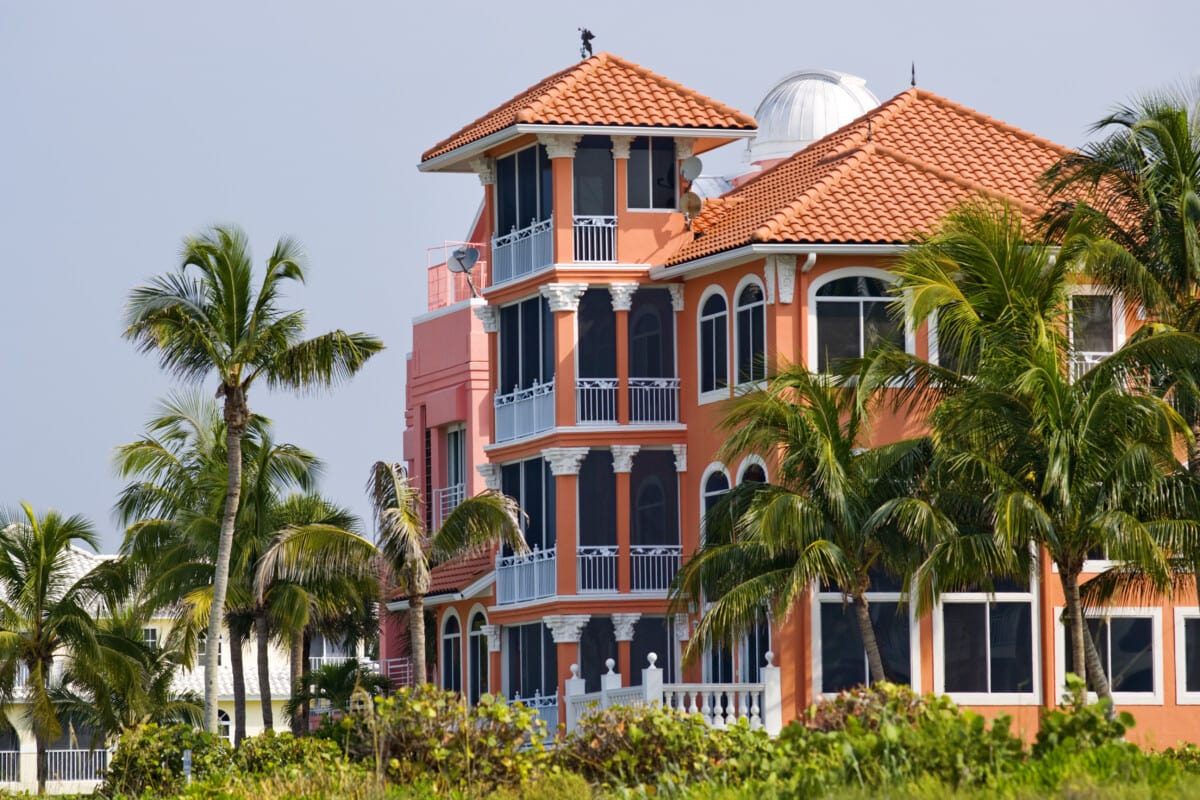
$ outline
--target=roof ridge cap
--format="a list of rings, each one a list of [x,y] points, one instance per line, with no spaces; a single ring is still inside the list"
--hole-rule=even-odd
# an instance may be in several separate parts
[[[750,237],[753,242],[767,241],[770,236],[778,233],[778,229],[805,210],[811,207],[813,203],[860,165],[877,150],[877,145],[872,142],[853,150],[839,151],[840,162],[831,172],[824,176],[803,192],[799,198],[787,204],[776,212],[765,222],[754,230]]]
[[[939,178],[956,184],[963,187],[1005,202],[1033,214],[1038,213],[1039,209],[1034,205],[1020,200],[1004,193],[929,164],[919,159],[884,145],[876,145],[875,149],[880,155],[915,167]]]
[[[983,123],[997,127],[1018,135],[1025,139],[1065,154],[1073,152],[1071,148],[1062,145],[1007,122],[979,111],[973,108],[922,88],[914,87],[911,91],[915,92],[916,96],[975,119]]]

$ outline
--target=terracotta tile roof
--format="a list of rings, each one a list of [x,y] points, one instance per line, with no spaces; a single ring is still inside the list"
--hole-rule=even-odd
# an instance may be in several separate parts
[[[465,588],[493,569],[493,559],[490,553],[484,552],[453,559],[433,568],[431,572],[431,583],[427,596],[457,592]],[[391,596],[393,600],[405,599],[407,595],[402,591],[398,591]]]
[[[600,53],[546,78],[463,128],[425,152],[421,161],[426,161],[515,124],[550,124],[607,125],[752,130],[757,127],[753,118],[635,64],[608,53]]]
[[[1042,201],[1037,180],[1067,149],[923,90],[911,88],[721,198],[708,201],[692,227],[698,236],[667,261],[668,266],[753,243],[904,243],[932,227],[954,205],[979,194],[1006,200],[1034,213]]]

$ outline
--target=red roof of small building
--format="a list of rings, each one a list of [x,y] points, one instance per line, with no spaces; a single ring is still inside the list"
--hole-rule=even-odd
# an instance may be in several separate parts
[[[692,226],[697,236],[666,262],[669,266],[753,243],[904,243],[933,228],[948,211],[965,200],[983,195],[1013,203],[1033,215],[1043,201],[1039,191],[1039,177],[1066,152],[1065,148],[916,87],[902,93],[722,197],[708,200]]]
[[[426,596],[452,593],[461,591],[482,577],[494,567],[493,559],[487,551],[456,558],[434,567],[431,571],[431,584]],[[407,592],[399,590],[392,595],[392,600],[407,599]]]
[[[529,124],[596,125],[754,130],[757,126],[753,118],[633,63],[608,53],[600,53],[546,78],[463,128],[425,152],[421,161],[427,161],[518,123]]]

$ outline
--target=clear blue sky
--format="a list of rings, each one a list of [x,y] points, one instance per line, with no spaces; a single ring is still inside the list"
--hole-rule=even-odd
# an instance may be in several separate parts
[[[375,333],[389,346],[356,380],[330,395],[297,399],[258,390],[251,394],[251,408],[276,420],[278,438],[310,448],[328,462],[324,491],[365,515],[362,487],[372,460],[400,458],[404,420],[404,358],[410,346],[409,319],[424,310],[425,247],[463,236],[480,196],[474,176],[419,175],[414,167],[425,148],[523,88],[578,58],[577,26],[593,29],[596,48],[614,52],[750,113],[774,80],[801,67],[825,67],[861,75],[881,100],[907,87],[913,59],[921,86],[1063,144],[1080,145],[1090,122],[1130,95],[1198,75],[1192,2],[1114,2],[888,3],[544,2],[52,2],[0,0],[0,241],[3,445],[0,451],[0,505],[25,501],[91,517],[111,550],[121,539],[109,512],[120,485],[110,466],[114,446],[135,439],[170,381],[120,337],[123,301],[132,286],[176,265],[181,238],[214,222],[235,222],[247,229],[261,257],[283,233],[300,238],[310,258],[311,279],[290,301],[308,309],[312,332],[341,327]]]

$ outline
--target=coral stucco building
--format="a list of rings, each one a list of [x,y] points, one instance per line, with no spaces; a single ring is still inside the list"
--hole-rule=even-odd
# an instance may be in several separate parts
[[[796,362],[823,371],[830,359],[859,355],[882,337],[936,360],[937,330],[906,330],[886,314],[889,266],[897,254],[955,205],[980,195],[1038,211],[1038,178],[1065,149],[922,89],[912,88],[880,104],[856,77],[821,71],[797,72],[771,89],[753,118],[616,56],[600,53],[543,80],[430,148],[421,158],[423,172],[476,172],[484,198],[469,244],[483,255],[470,275],[481,296],[434,258],[429,266],[429,311],[415,319],[408,367],[404,455],[432,526],[461,499],[490,487],[518,498],[527,516],[528,556],[501,552],[439,566],[427,604],[435,610],[436,682],[475,697],[486,691],[535,702],[555,719],[571,663],[592,691],[611,657],[627,683],[638,683],[649,652],[655,652],[667,682],[756,683],[769,650],[780,669],[785,721],[821,696],[868,680],[865,654],[843,597],[817,591],[778,628],[765,623],[733,648],[716,650],[686,668],[679,658],[702,608],[671,614],[666,590],[679,565],[698,545],[703,511],[741,481],[770,479],[770,458],[719,463],[721,401],[763,378],[762,363]],[[900,587],[881,578],[869,596],[889,674],[923,691],[943,692],[986,713],[1004,710],[1026,731],[1036,728],[1039,707],[1057,702],[1065,671],[1060,587],[1044,556],[1037,579],[996,594],[946,594],[933,612],[918,619],[901,602]],[[1194,737],[1184,707],[1200,703],[1200,611],[1192,605],[1098,610],[1093,627],[1120,706],[1138,706],[1139,732],[1164,745]],[[1073,298],[1075,346],[1087,360],[1119,348],[1137,313],[1098,289],[1081,284]],[[741,176],[688,180],[693,156],[744,139],[752,166]],[[388,605],[380,658],[404,658],[404,599]],[[877,418],[871,432],[880,442],[919,432],[922,420],[895,415]],[[708,197],[692,219],[679,199],[689,190]]]

